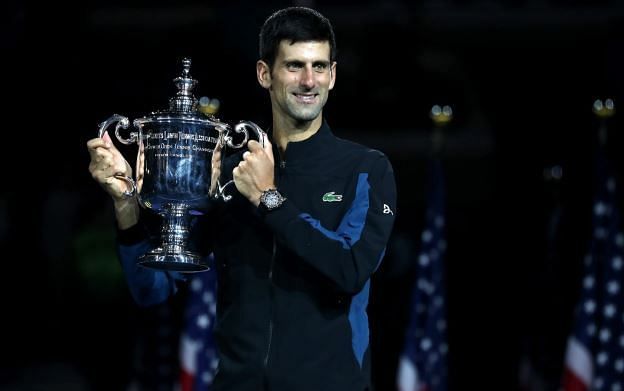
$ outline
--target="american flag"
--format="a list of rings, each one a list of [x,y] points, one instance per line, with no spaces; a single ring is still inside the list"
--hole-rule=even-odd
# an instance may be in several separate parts
[[[571,334],[568,339],[565,357],[565,369],[563,377],[563,391],[603,390],[610,391],[624,391],[624,259],[623,255],[624,237],[620,227],[620,216],[616,201],[616,182],[603,151],[599,150],[596,161],[596,186],[593,207],[593,230],[588,252],[584,259],[584,268],[582,282],[582,289],[575,313],[575,323]]]
[[[446,251],[445,230],[445,191],[442,166],[440,160],[432,160],[428,174],[427,205],[425,227],[421,235],[421,246],[417,260],[416,280],[413,289],[412,304],[409,324],[407,329],[404,350],[400,358],[397,379],[397,386],[400,391],[445,391],[447,387],[447,356],[448,348],[446,336],[446,312],[444,256]]]
[[[180,340],[180,363],[181,367],[180,384],[180,391],[209,391],[211,387],[218,365],[218,356],[212,332],[216,315],[216,272],[213,268],[209,270],[195,274],[190,278],[188,303],[185,309],[185,318]]]

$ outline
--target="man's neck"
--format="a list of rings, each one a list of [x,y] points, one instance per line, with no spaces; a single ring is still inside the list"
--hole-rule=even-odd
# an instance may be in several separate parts
[[[273,139],[282,154],[286,151],[289,142],[296,142],[306,140],[315,134],[320,128],[322,124],[322,114],[312,121],[300,122],[293,121],[289,119],[277,119],[274,115],[273,124]]]

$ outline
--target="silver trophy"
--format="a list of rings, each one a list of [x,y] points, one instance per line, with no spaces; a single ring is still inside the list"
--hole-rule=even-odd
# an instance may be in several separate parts
[[[99,125],[98,137],[102,137],[109,126],[115,124],[115,137],[123,144],[138,144],[135,175],[137,180],[118,174],[119,179],[126,180],[130,189],[123,194],[127,197],[137,196],[141,206],[163,216],[160,245],[139,258],[139,264],[148,268],[185,272],[196,272],[208,269],[201,256],[189,250],[187,246],[191,220],[195,216],[205,214],[213,203],[227,201],[232,197],[224,191],[233,181],[222,183],[221,168],[228,148],[235,150],[246,146],[251,131],[256,139],[263,144],[266,135],[254,122],[242,121],[233,126],[198,110],[198,102],[192,92],[197,83],[190,75],[191,60],[185,57],[181,76],[173,79],[178,91],[169,101],[169,109],[155,112],[133,121],[135,131],[129,132],[129,138],[124,138],[120,133],[120,129],[128,129],[130,121],[127,117],[115,114]]]

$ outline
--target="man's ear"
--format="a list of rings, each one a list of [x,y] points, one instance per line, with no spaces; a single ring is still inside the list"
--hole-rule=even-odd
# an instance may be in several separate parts
[[[270,89],[271,85],[271,75],[270,68],[267,63],[262,60],[258,60],[256,64],[256,68],[257,76],[258,81],[261,86],[266,89]]]
[[[336,73],[337,63],[335,60],[331,65],[329,70],[330,74],[330,81],[329,90],[332,90],[334,87],[336,79]]]

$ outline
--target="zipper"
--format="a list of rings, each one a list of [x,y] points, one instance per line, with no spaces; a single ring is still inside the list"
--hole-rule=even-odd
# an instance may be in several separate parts
[[[272,279],[274,263],[275,263],[276,253],[277,248],[275,236],[273,236],[273,248],[268,275],[268,279],[270,292],[270,298],[271,304],[273,304],[274,298],[274,288]],[[264,359],[264,363],[265,369],[268,365],[268,362],[270,354],[272,341],[273,331],[273,308],[271,308],[270,313],[269,325],[268,336],[268,344],[266,354]]]
[[[275,150],[277,153],[277,157],[279,162],[278,166],[280,169],[284,169],[286,168],[286,164],[285,153],[284,153],[282,157],[282,153],[280,151],[279,147],[278,146]],[[278,169],[278,174],[282,174],[281,173]]]
[[[266,353],[264,359],[264,367],[267,368],[270,355],[273,335],[274,322],[273,315],[274,317],[274,312],[273,308],[275,299],[275,289],[273,283],[273,272],[277,250],[277,244],[275,236],[273,234],[273,243],[272,254],[269,267],[268,276],[269,289],[271,308],[268,329],[268,343]],[[282,171],[286,166],[285,160],[283,160],[278,147],[277,150],[277,156],[279,161],[278,170],[276,170],[275,181],[275,185],[278,186],[282,175]]]

